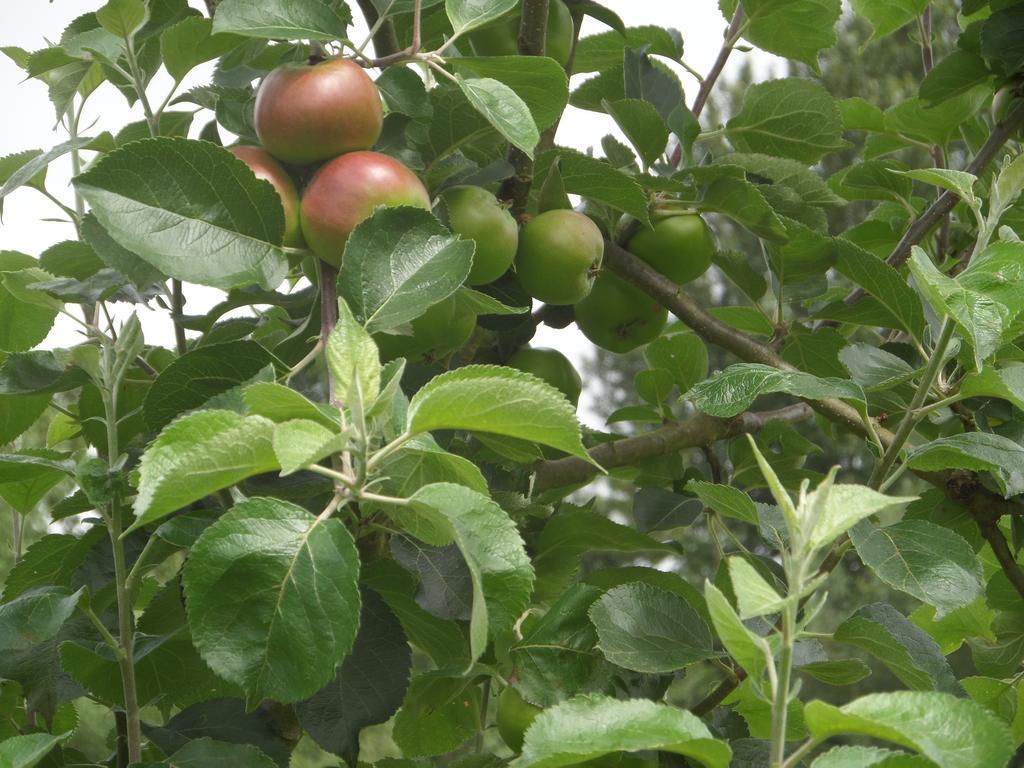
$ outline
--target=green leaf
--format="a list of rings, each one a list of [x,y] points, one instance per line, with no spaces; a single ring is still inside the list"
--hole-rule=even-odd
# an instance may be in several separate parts
[[[1024,447],[1006,437],[986,432],[973,432],[940,438],[916,448],[907,456],[907,463],[911,468],[927,471],[946,469],[964,469],[990,472],[1007,498],[1024,492]]]
[[[41,186],[47,168],[52,161],[74,150],[84,148],[101,139],[90,137],[80,137],[60,144],[43,153],[35,150],[4,158],[2,168],[4,173],[0,176],[3,180],[3,184],[0,188],[0,203],[11,192],[20,187],[26,185],[37,187]],[[23,161],[16,170],[6,167],[16,158]]]
[[[4,271],[0,263],[0,350],[8,352],[21,352],[30,350],[46,339],[62,306],[59,302],[54,302],[41,292],[21,287],[22,282],[32,283],[50,276],[38,269],[29,269],[13,271]]]
[[[812,735],[821,740],[842,734],[857,734],[892,742],[921,753],[941,768],[976,768],[983,765],[1004,765],[1013,753],[1013,744],[1007,727],[993,715],[975,702],[943,693],[895,692],[864,696],[840,708],[818,701],[810,702],[805,708],[805,718]]]
[[[6,185],[11,176],[17,172],[30,161],[43,154],[43,150],[27,150],[11,154],[0,158],[0,184]],[[41,191],[45,189],[45,183],[47,172],[47,165],[44,164],[34,175],[23,181],[21,185],[28,186]],[[2,195],[0,195],[0,212],[2,212]]]
[[[444,754],[455,750],[480,730],[480,689],[470,678],[446,676],[439,672],[421,674],[413,679],[402,707],[394,719],[393,738],[405,757],[426,757]]]
[[[793,160],[761,154],[729,153],[716,160],[715,164],[740,167],[749,174],[769,180],[775,185],[791,190],[796,193],[803,203],[818,207],[837,207],[845,204],[844,199],[836,195],[816,172],[810,169],[803,163]]]
[[[537,575],[537,597],[541,599],[554,599],[565,587],[577,570],[583,554],[591,551],[606,552],[671,552],[672,548],[631,527],[619,524],[602,515],[587,510],[564,507],[549,519],[538,540],[533,560]]]
[[[894,268],[866,251],[839,237],[837,241],[839,249],[835,267],[838,271],[861,287],[871,296],[879,301],[892,315],[904,330],[908,331],[919,341],[923,340],[925,325],[924,313],[920,297]]]
[[[387,331],[417,318],[431,306],[454,293],[469,274],[474,248],[472,241],[461,240],[446,229],[429,212],[406,207],[380,209],[356,228],[347,243],[338,281],[339,292],[351,308],[352,313],[370,332]]]
[[[82,237],[94,251],[99,259],[106,265],[127,277],[137,288],[144,289],[164,280],[161,272],[138,256],[119,245],[106,231],[91,212],[83,218],[81,226]]]
[[[331,332],[326,345],[326,359],[333,378],[335,396],[341,403],[370,403],[376,398],[380,390],[381,376],[381,366],[377,346],[370,334],[359,324],[346,303],[339,300],[338,322]]]
[[[993,299],[983,294],[965,287],[959,282],[943,274],[935,267],[930,258],[920,247],[914,246],[909,263],[910,270],[929,303],[939,315],[948,315],[954,319],[958,328],[970,341],[974,349],[974,360],[976,369],[980,370],[984,361],[1000,347],[1004,325],[1005,309]]]
[[[633,516],[636,528],[645,534],[654,531],[666,531],[676,528],[688,526],[693,523],[702,512],[702,505],[696,500],[657,486],[639,488],[634,497]]]
[[[561,176],[565,192],[580,195],[591,200],[603,203],[632,216],[645,224],[650,224],[647,196],[635,178],[615,168],[606,162],[569,149],[559,147],[538,156],[535,168],[535,184],[543,185],[556,158],[558,159],[558,171]]]
[[[487,483],[480,470],[474,463],[462,457],[445,451],[429,436],[419,436],[405,444],[402,449],[381,464],[381,475],[386,477],[382,484],[386,493],[403,497],[411,496],[419,488],[431,483],[448,482],[460,484],[486,495],[489,491]]]
[[[919,96],[931,106],[935,106],[949,99],[966,93],[978,86],[987,84],[992,79],[992,73],[982,58],[974,53],[962,50],[955,50],[935,65],[922,82],[919,91]]]
[[[906,176],[907,165],[895,160],[882,158],[863,161],[847,168],[841,169],[828,180],[829,187],[838,194],[849,200],[888,200],[909,206],[913,191],[912,181]]]
[[[105,30],[118,37],[124,39],[131,38],[144,25],[148,18],[148,12],[144,0],[109,0],[106,4],[95,12],[96,19]]]
[[[695,334],[685,333],[662,335],[644,347],[643,354],[651,368],[659,368],[669,372],[680,391],[686,391],[694,385],[708,376],[708,350],[701,338]]]
[[[503,16],[514,9],[517,4],[516,0],[445,0],[445,9],[455,34],[461,34],[465,32],[482,26]]]
[[[513,90],[529,108],[538,129],[545,130],[557,122],[565,108],[569,98],[568,83],[564,68],[549,57],[490,56],[478,57],[451,58],[448,63],[454,71],[480,78],[492,78],[503,83]]]
[[[335,675],[335,668],[352,649],[359,622],[360,598],[358,588],[359,557],[352,538],[340,520],[316,517],[301,507],[275,499],[252,499],[238,504],[205,531],[191,551],[182,575],[194,643],[207,664],[221,677],[242,687],[251,706],[268,697],[283,704],[307,698],[323,687]]]
[[[181,82],[192,69],[202,63],[222,56],[237,47],[243,42],[240,37],[229,34],[213,34],[213,26],[211,20],[196,16],[190,16],[164,30],[160,37],[160,48],[164,66],[176,82]],[[219,19],[223,8],[227,3],[221,3],[216,10]]]
[[[746,90],[742,110],[729,121],[726,127],[726,136],[738,151],[761,153],[786,157],[813,164],[826,154],[843,149],[847,145],[842,139],[842,125],[838,108],[832,96],[820,85],[810,80],[787,78],[752,85]]]
[[[614,752],[635,752],[649,750],[670,752],[694,759],[708,768],[727,768],[732,752],[726,743],[715,739],[701,720],[685,710],[641,699],[622,701],[599,695],[587,695],[574,698],[542,712],[527,731],[522,754],[510,764],[512,768],[553,768],[580,763]]]
[[[272,444],[274,423],[260,416],[245,417],[230,411],[208,410],[186,415],[167,426],[142,456],[139,467],[138,493],[133,507],[136,519],[129,530],[154,522],[209,494],[232,485],[248,477],[279,468]]]
[[[599,690],[607,683],[611,668],[596,649],[598,635],[588,615],[588,611],[600,595],[601,589],[577,582],[561,593],[544,615],[523,625],[523,637],[510,648],[509,655],[514,665],[519,688],[526,699],[541,706],[552,706],[579,693]]]
[[[673,672],[696,662],[716,656],[708,625],[686,600],[670,592],[642,583],[633,583],[610,589],[590,607],[589,615],[598,633],[600,650],[609,661],[621,667],[639,672],[659,674]]]
[[[772,653],[767,640],[755,634],[746,627],[724,594],[708,581],[705,581],[704,594],[715,631],[719,639],[729,653],[748,674],[751,679],[759,682]]]
[[[965,398],[976,397],[996,397],[1008,400],[1019,409],[1024,410],[1024,365],[1018,364],[1011,364],[1002,368],[997,368],[991,365],[985,366],[982,371],[966,375],[960,384],[960,395]]]
[[[5,768],[32,768],[40,763],[54,748],[65,740],[70,734],[53,735],[46,733],[36,733],[32,734],[12,736],[0,743],[0,764]]]
[[[57,361],[53,352],[42,350],[34,350],[29,352],[8,354],[6,358],[0,357],[0,395],[15,395],[65,392],[80,387],[89,380],[84,370],[75,366],[66,366]]]
[[[903,359],[874,345],[859,343],[846,345],[839,353],[839,357],[854,381],[863,387],[867,392],[886,390],[905,382],[912,378],[916,370]]]
[[[214,740],[207,737],[192,739],[164,761],[159,763],[150,763],[140,764],[139,768],[232,768],[243,765],[247,768],[275,768],[276,763],[256,746],[250,744],[230,743]]]
[[[456,622],[438,618],[422,608],[416,600],[417,586],[415,576],[398,564],[395,560],[389,558],[365,564],[362,574],[363,583],[382,597],[398,618],[411,643],[421,649],[439,665],[448,665],[465,669],[469,664],[469,651],[465,634]]]
[[[268,351],[256,342],[242,340],[199,347],[188,352],[164,368],[148,390],[143,408],[146,425],[151,430],[160,430],[182,413],[201,407],[212,399],[250,380],[274,360]]]
[[[859,659],[843,659],[812,662],[798,666],[798,671],[828,685],[840,687],[852,685],[865,679],[870,676],[871,670],[869,666]]]
[[[647,54],[667,57],[678,61],[680,53],[678,44],[668,29],[653,25],[627,28],[624,35],[615,30],[580,38],[576,49],[573,66],[574,73],[601,72],[622,64],[625,50],[629,48],[640,49],[647,47]]]
[[[336,430],[339,425],[339,417],[336,410],[326,405],[314,403],[295,390],[279,384],[268,382],[258,382],[245,387],[241,395],[250,415],[262,416],[278,423],[299,419],[315,422],[329,429]]]
[[[363,591],[359,631],[353,649],[338,668],[335,678],[324,688],[295,707],[299,723],[324,750],[341,756],[351,765],[355,765],[359,747],[359,733],[364,727],[387,721],[400,707],[408,686],[411,663],[411,652],[401,625],[386,603],[375,592]]]
[[[437,545],[451,542],[456,544],[464,557],[472,578],[473,600],[470,623],[470,645],[473,659],[479,658],[486,648],[488,638],[511,628],[528,604],[533,587],[534,572],[515,524],[497,504],[485,496],[464,486],[448,483],[436,483],[419,489],[409,500],[411,507],[429,528],[445,533],[446,540],[428,542]]]
[[[660,114],[650,102],[637,99],[625,99],[612,102],[604,102],[605,110],[614,119],[635,149],[646,167],[650,166],[660,158],[665,151],[669,136],[668,128]]]
[[[186,622],[185,608],[179,585],[177,579],[154,596],[139,619],[133,658],[135,663],[137,696],[141,706],[159,702],[163,705],[185,708],[199,701],[222,696],[239,696],[240,690],[216,677],[195,649]],[[118,662],[111,648],[103,642],[73,639],[59,644],[60,662],[63,669],[93,697],[111,707],[124,707],[124,697]]]
[[[281,469],[281,475],[286,476],[318,462],[329,455],[342,451],[347,445],[346,437],[313,421],[297,419],[278,424],[274,430],[273,439],[274,451]]]
[[[345,39],[351,18],[346,5],[330,4],[316,0],[265,0],[255,4],[246,0],[224,0],[217,5],[213,23],[213,33],[228,33],[265,39],[310,40],[328,41]]]
[[[841,14],[841,0],[743,0],[743,7],[747,14],[744,37],[759,48],[780,56],[804,62],[817,72],[818,68],[817,56],[822,49],[834,47],[837,40],[835,28]]]
[[[1024,51],[1020,46],[1021,34],[1024,29],[1024,15],[1021,8],[1013,4],[998,10],[983,24],[981,31],[981,53],[991,64],[996,71],[1006,76],[1016,75],[1024,65]]]
[[[494,128],[512,144],[532,158],[534,150],[540,139],[539,131],[528,106],[514,90],[499,80],[491,78],[466,78],[456,75],[456,82],[471,105],[486,118]]]
[[[888,132],[900,134],[914,140],[945,146],[959,136],[960,126],[978,112],[991,94],[991,89],[983,86],[975,88],[961,95],[948,99],[933,107],[918,98],[908,99],[888,109],[885,113],[885,127]]]
[[[72,593],[64,587],[43,587],[24,593],[12,601],[0,606],[0,651],[7,652],[27,650],[56,636],[63,624],[74,612],[84,588]]]
[[[408,431],[414,434],[442,429],[461,429],[491,433],[541,443],[590,461],[581,441],[579,425],[573,408],[561,393],[538,378],[506,367],[481,365],[471,365],[437,376],[420,389],[412,399],[408,410]]]
[[[849,399],[859,403],[866,403],[865,395],[859,386],[850,381],[836,378],[823,378],[800,372],[784,371],[766,365],[750,363],[733,364],[715,373],[712,377],[696,385],[685,394],[684,398],[692,401],[697,408],[709,415],[721,417],[731,417],[743,412],[761,395],[779,392],[785,392],[803,398],[817,400],[831,398]]]
[[[727,485],[717,484],[696,480],[690,480],[685,487],[688,492],[696,494],[703,504],[722,515],[755,525],[758,523],[757,507],[747,494],[737,488]]]
[[[105,527],[97,525],[90,528],[82,536],[49,534],[30,545],[23,555],[22,560],[11,569],[5,583],[2,602],[8,603],[33,589],[57,586],[70,588],[77,571],[99,542],[108,539]]]
[[[807,532],[809,546],[816,548],[829,546],[844,533],[866,518],[915,501],[915,497],[898,497],[884,495],[866,486],[845,484],[834,484],[826,488],[820,487],[808,495],[806,505],[811,509],[820,504],[820,509],[816,510],[816,523],[811,531]]]
[[[740,616],[742,620],[779,613],[786,604],[800,596],[783,598],[773,586],[743,557],[733,556],[727,559],[728,568]]]
[[[851,4],[855,12],[869,22],[873,28],[873,33],[868,42],[882,38],[890,34],[919,17],[929,5],[929,0],[851,0]]]
[[[74,462],[67,459],[67,454],[44,449],[23,449],[14,454],[0,454],[0,497],[12,507],[23,515],[28,515],[49,491],[58,483],[74,473]]]
[[[888,768],[927,768],[933,764],[925,758],[910,755],[904,752],[888,750],[874,747],[852,746],[840,746],[829,750],[818,757],[812,764],[812,768]]]
[[[715,179],[704,191],[704,195],[700,203],[701,210],[722,213],[731,218],[757,236],[772,242],[783,242],[786,238],[786,228],[757,186],[745,180],[727,177]]]
[[[882,527],[864,521],[853,529],[850,535],[860,557],[884,582],[936,608],[938,617],[974,602],[984,591],[983,569],[980,559],[964,539],[949,529],[924,520],[908,520]]]
[[[50,394],[41,395],[0,395],[0,447],[11,442],[31,427],[34,422],[46,411],[50,401]]]
[[[90,204],[97,219],[116,242],[170,276],[181,280],[224,289],[254,284],[272,290],[283,280],[288,263],[279,245],[283,234],[284,220],[280,199],[272,186],[256,179],[247,165],[226,150],[211,143],[177,138],[158,138],[133,142],[105,156],[103,160],[75,179],[75,187]],[[182,237],[187,239],[189,248],[181,249]]]

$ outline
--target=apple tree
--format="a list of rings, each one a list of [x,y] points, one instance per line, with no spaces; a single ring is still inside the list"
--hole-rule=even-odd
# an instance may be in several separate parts
[[[721,0],[722,49],[709,72],[685,62],[687,8],[678,5],[678,30],[637,24],[592,0],[209,0],[203,13],[181,0],[112,0],[54,33],[47,48],[2,51],[48,91],[66,142],[0,157],[0,195],[42,195],[76,235],[37,254],[0,251],[0,498],[13,516],[13,561],[0,598],[0,766],[460,766],[464,768],[910,766],[965,768],[1024,765],[1024,242],[1024,158],[1024,2],[964,0],[952,15],[948,3],[851,1],[873,32],[862,54],[893,34],[921,55],[917,94],[890,107],[832,95],[817,76],[819,55],[836,47],[841,0]],[[607,430],[582,428],[576,414],[584,383],[565,355],[530,342],[540,326],[577,329],[600,349],[642,355],[633,405],[603,413]],[[723,124],[705,112],[728,61],[756,48],[806,66],[805,74],[755,82]],[[830,574],[845,558],[887,588],[895,604],[865,600],[840,618],[826,609]],[[558,143],[568,105],[613,120],[619,131],[585,154]],[[95,91],[117,91],[145,117],[114,133],[90,131]],[[696,581],[679,575],[698,532],[713,545],[712,566]],[[609,516],[599,479],[630,489],[630,515]],[[162,313],[172,349],[143,334],[142,311]],[[728,303],[695,299],[694,280],[728,283]],[[55,348],[50,333],[56,322],[75,324],[77,345]],[[70,189],[46,180],[50,163],[72,163]],[[198,289],[222,292],[209,312],[190,311]],[[213,72],[208,85],[181,87],[201,64]],[[720,229],[742,232],[742,248],[723,248]],[[87,720],[108,735],[88,743],[79,733]],[[841,467],[820,459],[841,446]]]

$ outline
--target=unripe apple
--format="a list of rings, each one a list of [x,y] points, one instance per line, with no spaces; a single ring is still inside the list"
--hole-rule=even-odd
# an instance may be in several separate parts
[[[518,51],[518,37],[521,21],[521,13],[514,12],[493,23],[473,32],[469,39],[474,52],[479,56],[497,56],[516,55]],[[564,67],[567,63],[571,52],[574,33],[574,25],[571,13],[562,0],[550,0],[545,41],[545,55],[554,59]]]
[[[670,216],[656,222],[652,228],[641,228],[628,242],[627,249],[677,284],[685,284],[704,274],[710,266],[716,247],[710,228],[699,214],[689,213]]]
[[[480,285],[492,282],[503,275],[511,266],[515,258],[518,242],[518,228],[515,220],[506,208],[490,192],[480,187],[467,185],[451,187],[441,194],[443,204],[441,214],[451,230],[465,239],[474,241],[476,249],[474,254],[472,268],[466,282],[470,285]]]
[[[498,698],[496,714],[496,722],[499,733],[506,744],[513,752],[518,753],[522,750],[525,734],[536,718],[543,710],[539,707],[526,701],[517,690],[508,685]]]
[[[387,361],[398,357],[429,362],[439,360],[456,351],[468,342],[476,327],[476,315],[453,295],[433,305],[422,315],[411,322],[412,335],[378,334],[376,338],[383,360]]]
[[[652,341],[659,336],[667,321],[667,310],[644,292],[610,272],[603,271],[596,280],[590,294],[575,306],[577,327],[588,339],[598,346],[616,353],[625,353]]]
[[[323,260],[335,266],[339,265],[348,238],[355,227],[371,215],[378,206],[396,207],[405,205],[430,210],[430,197],[425,187],[416,175],[399,161],[380,153],[361,151],[342,155],[324,165],[311,180],[302,197],[300,210],[301,228],[308,246]]]
[[[1010,84],[1001,88],[994,94],[991,106],[991,113],[993,122],[997,124],[1005,120],[1009,115],[1012,105],[1020,98],[1019,89],[1019,84]]]
[[[247,164],[258,179],[266,180],[272,184],[281,199],[284,215],[284,232],[282,244],[287,247],[299,248],[304,246],[299,217],[300,200],[294,182],[280,163],[264,149],[254,146],[239,145],[228,149],[237,157]]]
[[[575,304],[587,296],[603,257],[604,243],[601,231],[587,216],[571,210],[557,209],[540,214],[525,225],[520,233],[516,264],[516,272],[519,282],[532,297],[549,304],[558,305]]]
[[[257,93],[254,116],[255,129],[262,145],[279,160],[296,165],[307,165],[351,151],[371,149],[381,134],[383,122],[383,111],[379,90],[361,66],[348,59],[331,59],[314,65],[298,64],[285,64],[276,68],[265,77]]]
[[[578,404],[582,388],[581,377],[566,357],[555,349],[522,347],[508,361],[509,366],[532,374],[559,390],[574,406]]]

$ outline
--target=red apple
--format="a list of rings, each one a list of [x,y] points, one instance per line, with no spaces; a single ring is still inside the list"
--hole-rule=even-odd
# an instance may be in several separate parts
[[[237,157],[247,164],[257,178],[270,182],[280,197],[284,211],[284,232],[282,244],[288,247],[303,247],[304,243],[300,226],[299,215],[300,200],[295,184],[284,168],[265,150],[259,147],[239,145],[228,149]]]
[[[301,228],[308,246],[323,260],[335,266],[339,265],[348,237],[356,226],[371,215],[378,206],[396,207],[405,205],[430,210],[430,194],[416,175],[399,161],[379,153],[363,151],[345,154],[325,164],[315,175],[306,189],[301,202]]]
[[[371,149],[379,137],[382,129],[383,111],[379,92],[373,81],[359,65],[348,59],[331,59],[314,65],[286,64],[278,67],[268,74],[261,84],[256,98],[254,120],[257,135],[265,148],[279,160],[296,165],[307,165],[351,151]]]

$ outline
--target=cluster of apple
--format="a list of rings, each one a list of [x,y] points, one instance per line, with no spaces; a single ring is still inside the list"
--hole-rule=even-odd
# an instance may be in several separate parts
[[[257,94],[253,123],[262,146],[236,146],[230,150],[279,193],[285,213],[284,246],[308,249],[328,264],[339,267],[349,234],[379,206],[431,209],[431,195],[417,175],[395,158],[372,150],[383,129],[383,109],[380,91],[361,66],[350,60],[338,58],[306,64],[284,64],[266,75]],[[644,293],[601,268],[605,237],[591,218],[572,210],[551,210],[534,217],[520,229],[508,209],[484,188],[464,185],[447,188],[439,196],[436,213],[458,236],[475,242],[475,255],[467,284],[475,287],[495,282],[514,266],[516,279],[530,296],[552,305],[574,305],[577,325],[592,342],[612,352],[626,352],[654,339],[667,322],[667,311]],[[715,246],[709,229],[697,214],[680,214],[658,221],[653,229],[641,229],[628,240],[629,249],[679,284],[693,279],[706,271]],[[377,339],[383,358],[439,359],[461,348],[470,338],[478,320],[473,310],[454,296],[435,305],[412,323],[412,335],[380,334]],[[551,350],[522,349],[508,363],[544,378],[577,403],[580,392],[580,378],[566,358]],[[548,46],[553,56],[568,58],[572,40],[572,18],[563,1],[557,0],[549,8]],[[516,16],[478,32],[471,41],[475,50],[514,52]],[[306,169],[319,165],[300,195],[287,167]]]

